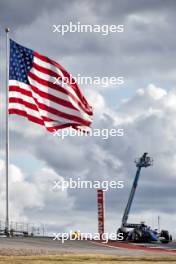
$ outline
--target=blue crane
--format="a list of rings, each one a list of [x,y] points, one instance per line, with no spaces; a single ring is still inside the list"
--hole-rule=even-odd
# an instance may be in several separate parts
[[[146,155],[149,154],[145,152],[141,158],[135,160],[136,165],[137,169],[137,171],[135,177],[130,194],[126,207],[124,213],[122,220],[122,228],[124,227],[128,227],[129,225],[127,222],[129,214],[132,204],[136,190],[138,183],[139,178],[140,176],[141,168],[144,167],[146,168],[147,167],[151,166],[153,163],[153,159]]]
[[[131,208],[138,183],[140,175],[141,170],[144,166],[144,168],[151,166],[153,163],[153,159],[147,155],[149,154],[145,152],[142,156],[141,158],[135,160],[136,165],[137,169],[130,194],[127,203],[122,219],[122,223],[120,228],[118,229],[117,234],[121,233],[122,235],[123,233],[123,240],[131,241],[136,242],[154,242],[161,241],[162,243],[166,243],[171,242],[172,238],[167,230],[163,230],[159,233],[158,234],[157,230],[153,230],[143,222],[138,224],[132,223],[127,223],[129,214]],[[127,229],[129,229],[132,228],[131,232]]]

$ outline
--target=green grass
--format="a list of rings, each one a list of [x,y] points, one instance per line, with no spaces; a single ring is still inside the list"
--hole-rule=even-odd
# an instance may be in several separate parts
[[[93,255],[72,255],[68,254],[70,255],[50,256],[0,256],[0,264],[50,264],[48,263],[54,264],[58,263],[71,264],[83,263],[96,264],[100,264],[98,263],[105,264],[113,263],[122,264],[138,264],[157,263],[155,264],[163,263],[167,264],[172,263],[176,263],[176,256],[166,257],[127,257],[115,256]]]

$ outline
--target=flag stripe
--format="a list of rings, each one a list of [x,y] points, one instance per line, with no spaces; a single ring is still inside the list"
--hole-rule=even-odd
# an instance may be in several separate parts
[[[24,110],[18,109],[17,107],[19,106],[14,106],[14,109],[12,104],[11,107],[9,110],[9,114],[16,114],[26,117],[31,121],[44,126],[44,121],[41,119],[36,117],[36,115],[31,115]]]
[[[9,88],[9,97],[19,97],[23,98],[23,99],[28,100],[26,96],[29,98],[31,98],[35,100],[34,103],[40,103],[50,107],[50,106],[57,109],[58,110],[66,113],[67,114],[71,114],[84,119],[84,118],[88,120],[89,119],[91,123],[91,118],[86,114],[82,112],[81,114],[81,112],[74,109],[69,108],[62,105],[54,102],[48,99],[49,98],[44,98],[33,92],[24,90],[18,87],[14,87],[14,86]],[[26,97],[26,99],[25,98]]]
[[[48,87],[43,86],[45,85],[41,85],[36,81],[35,81],[32,79],[30,79],[31,85],[29,85],[19,82],[12,80],[9,81],[10,88],[8,89],[14,89],[15,91],[15,87],[19,87],[19,89],[23,89],[27,91],[33,92],[37,94],[42,97],[46,98],[52,101],[63,105],[87,114],[91,116],[89,112],[85,111],[81,108],[81,105],[77,105],[72,99],[72,98],[67,96],[52,89],[48,91]],[[11,88],[12,87],[14,88]],[[61,97],[58,97],[59,96]]]
[[[63,85],[62,81],[60,84],[54,84],[55,79],[45,73],[41,72],[34,68],[30,71],[30,72],[29,76],[34,80],[39,82],[38,83],[46,86],[46,83],[40,83],[43,81],[48,81],[53,85],[48,87],[58,91],[58,89],[60,93],[64,93],[64,95],[67,99],[69,95],[78,105],[78,101],[80,106],[81,105],[82,108],[85,109],[85,107],[81,102],[75,93],[72,92],[70,88],[69,90],[62,86]],[[39,79],[37,78],[40,78],[41,81],[38,81]],[[67,96],[65,96],[66,93]],[[36,78],[33,77],[35,76]],[[32,72],[32,76],[31,74]]]
[[[91,107],[86,100],[83,95],[77,84],[69,73],[58,63],[50,59],[45,56],[41,55],[36,52],[34,52],[34,63],[36,58],[36,57],[43,62],[45,62],[45,65],[49,65],[45,67],[47,68],[48,66],[50,70],[51,65],[56,66],[53,69],[58,72],[59,70],[59,76],[63,78],[65,77],[69,79],[71,82],[72,83],[68,85],[76,92],[76,93],[78,97],[79,97],[82,102],[84,102],[85,106],[91,108]]]
[[[54,126],[59,126],[57,125],[68,123],[66,124],[72,124],[76,125],[79,123],[69,120],[66,122],[64,118],[59,118],[59,120],[57,121],[51,118],[51,114],[50,116],[46,116],[46,111],[40,110],[40,112],[38,112],[35,110],[29,107],[31,105],[19,99],[15,100],[15,98],[14,97],[12,101],[12,98],[10,104],[9,102],[10,107],[9,111],[13,110],[13,111],[17,110],[24,111],[26,114],[27,117],[29,114],[29,118],[31,116],[35,117],[40,120],[40,124],[42,121],[43,123],[44,124],[48,126],[53,126],[54,123]]]
[[[9,92],[9,97],[10,95],[9,102],[10,103],[17,103],[25,105],[25,107],[30,108],[36,111],[39,111],[43,116],[47,116],[57,121],[58,117],[60,118],[58,119],[64,118],[63,122],[64,121],[69,122],[69,120],[75,121],[75,122],[84,124],[88,126],[92,122],[83,119],[77,116],[72,115],[64,112],[62,112],[55,108],[51,107],[39,102],[35,98],[24,95],[21,98],[21,94],[17,92]],[[12,94],[12,98],[11,96]],[[48,111],[48,115],[47,113]]]
[[[35,59],[33,63],[33,68],[34,68],[39,71],[49,75],[53,77],[57,77],[56,78],[60,77],[61,78],[58,73],[55,72],[50,69],[43,67],[39,64],[38,64],[35,62],[36,58]]]
[[[74,102],[73,102],[76,107],[76,108],[80,108],[87,113],[87,114],[92,115],[92,111],[89,112],[89,110],[87,111],[85,110],[85,106],[78,101],[77,100],[74,96],[73,94],[72,94],[68,91],[62,87],[49,81],[44,80],[40,78],[31,71],[30,71],[28,75],[29,75],[29,79],[31,83],[31,84],[40,89],[43,90],[45,90],[46,86],[47,88],[48,93],[54,93],[50,90],[54,90],[58,92],[55,92],[59,97],[62,96],[62,98],[67,98],[65,99],[70,100],[70,98],[74,100]],[[63,93],[64,95],[64,96],[62,95]],[[75,104],[76,102],[76,106]]]
[[[64,76],[62,72],[59,68],[57,68],[51,64],[48,63],[35,56],[33,60],[33,66],[35,67],[36,64],[38,68],[38,70],[40,66],[40,71],[43,71],[44,68],[44,72],[46,70],[50,71],[51,75],[54,77],[59,77],[64,78]]]
[[[76,129],[87,128],[91,126],[93,113],[92,108],[87,101],[72,76],[58,63],[32,50],[22,46],[10,39],[10,49],[9,94],[9,114],[17,114],[27,118],[32,121],[41,125],[45,126],[47,130],[52,131],[70,126]]]
[[[74,128],[76,128],[78,125],[74,123],[64,124],[60,123],[62,124],[55,126],[50,126],[50,123],[46,121],[43,121],[43,119],[38,118],[35,116],[28,113],[24,110],[18,109],[15,105],[14,107],[16,108],[10,108],[9,110],[9,114],[15,114],[25,117],[29,120],[40,125],[45,126],[47,123],[47,127],[46,127],[48,131],[53,132],[59,129],[66,128],[72,126]]]
[[[41,118],[41,117],[38,111],[32,109],[30,108],[24,106],[26,105],[19,103],[21,104],[14,102],[16,103],[9,102],[9,112],[11,112],[11,110],[16,111],[14,110],[19,110],[25,112],[27,117],[27,115],[35,117],[39,120],[44,123],[44,118]]]
[[[41,91],[37,88],[33,86],[31,86],[32,88],[31,90],[30,88],[26,89],[22,88],[18,86],[11,85],[9,88],[9,91],[16,91],[20,93],[20,91],[23,95],[24,94],[28,96],[32,96],[32,94],[36,94],[40,96],[41,98],[45,98],[58,104],[69,107],[72,109],[78,110],[74,107],[71,103],[61,99],[52,95]]]
[[[55,67],[54,65],[40,59],[42,58],[38,57],[34,57],[34,62],[33,60],[34,66],[34,68],[36,63],[38,66],[42,66],[44,68],[48,70],[52,70],[51,71],[53,75],[51,76],[56,77],[55,75],[56,73],[58,78],[59,76],[63,81],[66,77],[69,80],[71,80],[73,84],[73,81],[70,75],[68,74],[64,75],[64,73],[60,70],[61,66],[59,67]],[[66,82],[65,85],[69,91],[69,92],[73,93],[73,95],[79,98],[82,103],[83,96],[78,93],[77,90],[74,85],[69,85],[69,82],[67,86]],[[54,71],[54,75],[53,73]],[[42,72],[42,69],[41,70]]]

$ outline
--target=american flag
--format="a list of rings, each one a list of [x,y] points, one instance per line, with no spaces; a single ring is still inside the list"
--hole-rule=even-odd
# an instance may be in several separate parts
[[[75,82],[71,75],[59,64],[53,60],[30,49],[20,45],[12,40],[10,40],[10,54],[9,77],[9,114],[16,114],[27,118],[31,121],[46,127],[48,131],[52,132],[61,128],[72,127],[75,129],[80,129],[87,130],[90,126],[92,122],[92,108],[83,95],[79,87]]]

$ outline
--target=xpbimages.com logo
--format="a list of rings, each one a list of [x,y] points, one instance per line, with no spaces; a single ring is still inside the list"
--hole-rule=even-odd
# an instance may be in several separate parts
[[[63,180],[65,179],[59,180],[54,180],[52,190],[55,191],[64,191],[67,189],[101,189],[105,191],[107,191],[111,189],[123,189],[124,187],[124,181],[122,180],[115,181],[113,180],[102,180],[104,181],[96,180],[82,180],[79,178],[76,179],[70,178],[67,180]]]
[[[91,234],[93,233],[81,233],[80,231],[76,231],[76,232],[71,231],[67,233],[53,233],[53,240],[56,241],[61,241],[62,244],[66,242],[65,241],[69,240],[73,241],[77,240],[81,241],[82,240],[99,241],[102,241],[102,243],[108,243],[109,240],[117,241],[123,241],[123,233],[105,233],[101,234],[97,233]]]
[[[114,128],[108,129],[97,129],[99,128],[94,129],[90,129],[86,132],[82,130],[76,130],[71,128],[68,128],[60,130],[56,130],[53,132],[53,136],[56,137],[56,136],[61,138],[62,139],[63,139],[68,136],[74,137],[78,136],[79,137],[99,137],[104,140],[106,140],[111,137],[120,137],[124,136],[124,129],[122,128],[117,128],[119,129]]]
[[[81,76],[81,74],[74,75],[74,77],[71,73],[69,76],[61,77],[62,76],[56,77],[50,77],[53,78],[53,84],[62,85],[60,86],[67,87],[67,85],[71,85],[78,84],[82,86],[83,85],[97,85],[105,88],[109,86],[112,86],[110,87],[116,86],[116,87],[124,84],[124,76],[101,76],[103,77],[97,76],[93,76],[95,77],[89,76]]]
[[[79,21],[75,23],[74,24],[71,20],[68,24],[54,24],[52,25],[53,29],[52,33],[58,33],[62,35],[63,36],[67,33],[98,33],[102,35],[102,36],[106,36],[113,33],[120,33],[124,32],[124,25],[117,25],[113,24],[109,25],[105,24],[102,25],[98,24],[81,24],[81,22]]]

